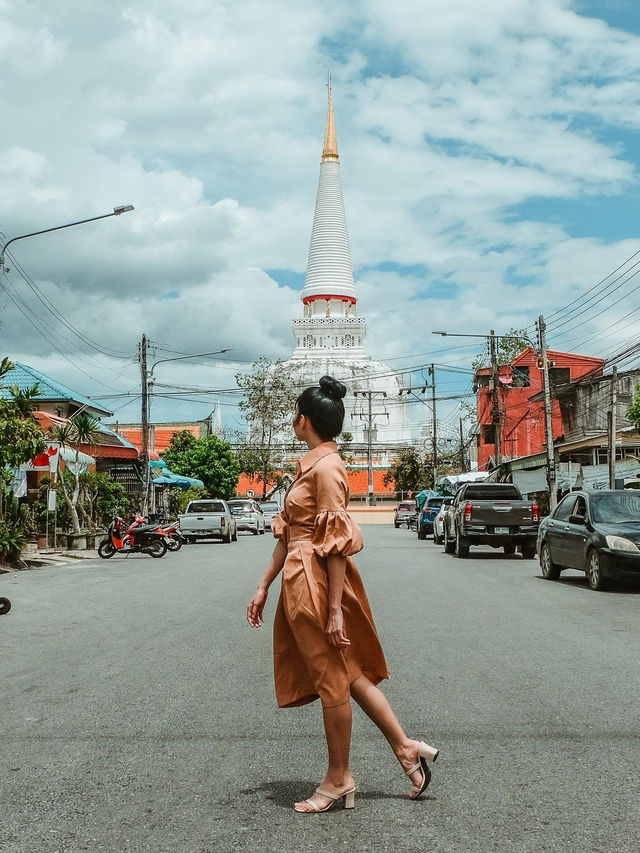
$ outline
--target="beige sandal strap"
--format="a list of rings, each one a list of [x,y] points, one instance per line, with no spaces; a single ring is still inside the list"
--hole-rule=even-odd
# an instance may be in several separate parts
[[[413,773],[420,769],[422,765],[420,761],[419,761],[411,767],[407,769],[404,771],[407,776],[409,776]]]
[[[341,798],[344,794],[339,795],[335,795],[319,787],[315,792],[323,796],[335,801]]]

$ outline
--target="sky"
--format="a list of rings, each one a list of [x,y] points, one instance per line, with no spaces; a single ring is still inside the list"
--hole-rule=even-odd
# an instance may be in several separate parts
[[[549,317],[549,346],[592,355],[610,355],[637,336],[635,279],[604,290],[616,268],[631,277],[639,248],[640,6],[633,0],[476,0],[309,1],[275,0],[142,0],[72,3],[67,0],[0,0],[0,99],[2,112],[0,229],[6,238],[109,212],[120,203],[136,206],[127,214],[18,242],[11,247],[0,293],[0,351],[95,397],[121,422],[140,421],[138,346],[143,331],[154,344],[150,361],[230,347],[225,357],[159,363],[154,370],[157,395],[181,388],[181,396],[152,398],[152,421],[201,419],[221,400],[225,427],[238,427],[237,394],[209,392],[235,387],[234,374],[260,356],[287,358],[294,347],[290,321],[299,316],[326,115],[326,76],[331,69],[344,196],[360,313],[367,321],[367,352],[401,371],[434,361],[442,397],[469,391],[469,377],[447,368],[467,368],[484,341],[434,337],[433,329],[476,335],[524,327],[533,338],[538,314]],[[457,429],[457,399],[441,405],[443,432]],[[417,403],[409,420],[416,427],[429,412]]]

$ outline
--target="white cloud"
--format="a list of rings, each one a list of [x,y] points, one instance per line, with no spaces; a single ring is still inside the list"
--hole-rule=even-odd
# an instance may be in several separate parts
[[[367,269],[360,286],[361,310],[369,319],[370,351],[378,357],[423,351],[431,328],[455,324],[457,330],[529,325],[540,311],[551,311],[625,259],[635,241],[571,235],[556,204],[636,193],[638,165],[626,135],[639,129],[640,70],[638,37],[577,13],[571,0],[461,0],[404,0],[391,6],[378,0],[357,4],[270,2],[132,0],[125,9],[91,0],[72,10],[58,0],[36,0],[27,13],[22,3],[6,1],[1,8],[0,64],[5,82],[0,98],[3,117],[3,231],[9,236],[109,211],[117,203],[134,203],[135,213],[15,244],[16,257],[73,325],[131,355],[142,331],[183,351],[205,350],[222,338],[240,360],[259,354],[286,355],[292,344],[288,321],[300,311],[296,294],[266,276],[267,269],[305,270],[324,123],[324,73],[332,66],[345,199],[355,266]],[[3,348],[28,362],[62,369],[64,380],[87,392],[91,381],[60,362],[9,301],[1,331]],[[37,313],[43,306],[12,271],[10,283]],[[423,267],[424,275],[375,271],[377,264]],[[91,362],[91,373],[106,382],[110,372]],[[165,367],[178,382],[182,366]],[[204,382],[206,367],[188,370]],[[535,200],[535,215],[520,206]]]

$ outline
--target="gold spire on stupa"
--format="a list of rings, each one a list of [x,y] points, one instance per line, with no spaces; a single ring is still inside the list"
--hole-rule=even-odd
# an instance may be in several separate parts
[[[322,163],[329,160],[338,161],[339,159],[337,145],[333,107],[331,80],[331,76],[329,75],[327,86],[328,88],[328,113],[325,137],[322,158]]]

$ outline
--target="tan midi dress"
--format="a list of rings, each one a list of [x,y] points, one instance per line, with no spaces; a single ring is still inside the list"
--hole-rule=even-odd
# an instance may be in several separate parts
[[[336,707],[350,700],[350,683],[363,674],[376,684],[389,675],[369,604],[360,576],[351,557],[363,548],[360,530],[347,511],[349,492],[347,476],[335,442],[325,442],[307,453],[298,463],[299,474],[287,493],[283,511],[272,521],[272,531],[287,547],[287,555],[282,572],[282,586],[274,623],[274,670],[277,701],[280,707],[300,706],[319,698],[325,707]],[[328,617],[328,579],[326,558],[332,554],[347,557],[342,600],[345,633],[352,644],[342,651],[329,642],[325,633]]]

